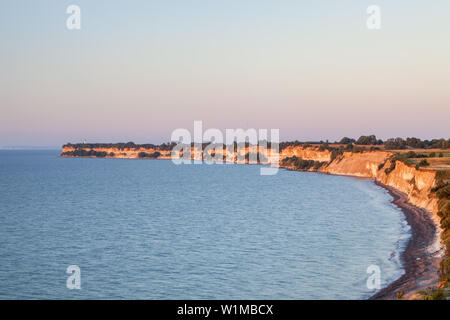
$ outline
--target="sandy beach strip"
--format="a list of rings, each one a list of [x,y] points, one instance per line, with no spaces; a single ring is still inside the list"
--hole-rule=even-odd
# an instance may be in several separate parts
[[[441,253],[436,246],[439,236],[439,227],[433,217],[423,209],[415,206],[408,202],[407,195],[389,186],[383,184],[376,181],[376,184],[386,189],[393,198],[392,202],[402,210],[411,229],[411,236],[404,250],[401,255],[401,260],[405,273],[399,278],[373,295],[370,299],[397,299],[397,293],[403,291],[404,293],[402,299],[418,298],[417,292],[425,289],[436,284],[439,280],[438,271],[441,258]]]

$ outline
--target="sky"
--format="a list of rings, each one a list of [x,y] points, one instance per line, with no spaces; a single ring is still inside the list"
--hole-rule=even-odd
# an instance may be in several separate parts
[[[59,146],[68,142],[115,142],[158,143],[167,142],[175,128],[193,129],[193,120],[202,120],[204,128],[235,128],[280,129],[280,140],[335,141],[344,136],[357,138],[361,135],[375,134],[384,140],[390,137],[448,138],[450,134],[450,0],[425,1],[413,0],[382,1],[318,0],[313,1],[237,0],[219,1],[197,0],[129,0],[125,1],[87,0],[56,1],[52,0],[0,0],[0,146]],[[66,8],[73,3],[81,8],[81,30],[68,30]],[[381,10],[381,30],[368,30],[366,8],[377,4]]]

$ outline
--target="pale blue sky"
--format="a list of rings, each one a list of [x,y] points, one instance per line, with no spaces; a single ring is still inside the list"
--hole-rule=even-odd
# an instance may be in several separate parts
[[[127,141],[160,143],[169,139],[172,130],[181,126],[192,130],[193,120],[203,120],[205,128],[279,128],[282,140],[322,140],[373,133],[382,138],[416,136],[423,138],[449,137],[450,101],[450,1],[434,1],[403,0],[391,1],[339,1],[327,0],[305,1],[190,1],[85,1],[45,1],[1,0],[0,8],[0,145],[57,145],[87,139],[92,142],[108,142]],[[366,8],[373,3],[382,9],[382,30],[371,31],[366,28]],[[75,3],[81,7],[81,31],[66,30],[66,7]]]

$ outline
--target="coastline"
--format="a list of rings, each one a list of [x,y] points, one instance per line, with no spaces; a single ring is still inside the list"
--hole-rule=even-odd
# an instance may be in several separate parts
[[[401,255],[401,262],[404,269],[404,274],[399,278],[377,292],[368,299],[371,300],[378,300],[397,299],[397,293],[404,291],[403,299],[412,299],[417,298],[417,292],[423,290],[436,284],[439,280],[438,271],[439,271],[440,251],[429,250],[434,246],[439,233],[440,227],[430,214],[423,209],[413,205],[408,202],[407,195],[392,187],[383,184],[375,180],[375,184],[384,188],[393,198],[392,203],[399,207],[405,216],[407,222],[411,229],[411,236],[407,243],[405,248]]]
[[[400,254],[400,262],[405,272],[398,278],[379,290],[367,299],[370,300],[398,300],[397,293],[403,291],[404,293],[401,299],[405,300],[421,298],[417,293],[429,287],[435,286],[439,281],[439,265],[442,258],[440,243],[440,238],[441,230],[438,216],[434,213],[428,212],[423,208],[416,206],[409,202],[407,194],[400,191],[393,187],[386,185],[373,178],[374,183],[386,190],[392,197],[391,203],[395,204],[402,212],[405,217],[407,223],[410,227],[411,236]],[[357,178],[367,179],[367,178],[350,175],[346,175],[323,172],[324,174],[339,175]],[[290,167],[279,167],[291,171],[300,171]]]
[[[439,282],[439,264],[443,257],[440,238],[441,230],[440,219],[437,215],[437,202],[436,197],[430,197],[432,188],[436,182],[436,171],[415,167],[398,160],[391,161],[393,153],[382,151],[372,151],[368,152],[346,152],[333,159],[329,159],[326,167],[304,166],[302,161],[296,168],[292,163],[280,164],[279,169],[296,171],[317,172],[325,174],[346,176],[374,180],[375,184],[385,189],[394,198],[390,201],[401,210],[410,228],[411,235],[406,244],[400,253],[400,262],[404,272],[399,278],[391,282],[385,287],[374,293],[369,299],[398,299],[397,293],[402,292],[400,299],[416,299],[421,297],[417,293],[431,287],[435,287]],[[294,158],[293,155],[302,160],[312,160],[315,164],[330,156],[328,150],[321,151],[316,148],[300,148],[294,149],[287,148],[281,158]],[[106,153],[105,158],[139,158],[138,153],[141,149],[136,150],[108,149],[103,146],[99,147],[90,147],[92,151]],[[76,146],[63,146],[63,152],[60,157],[84,157],[95,158],[99,156],[71,154],[77,150]],[[161,155],[158,159],[171,159],[170,155],[161,150]],[[149,149],[145,151],[154,152],[159,149]]]

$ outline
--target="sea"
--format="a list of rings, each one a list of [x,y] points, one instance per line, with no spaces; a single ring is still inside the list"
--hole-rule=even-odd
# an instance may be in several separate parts
[[[280,169],[276,175],[260,176],[260,165],[226,164],[175,164],[170,160],[157,160],[81,158],[58,158],[60,150],[0,150],[0,299],[366,299],[404,273],[400,255],[410,236],[410,230],[401,211],[392,202],[388,192],[368,179]]]

